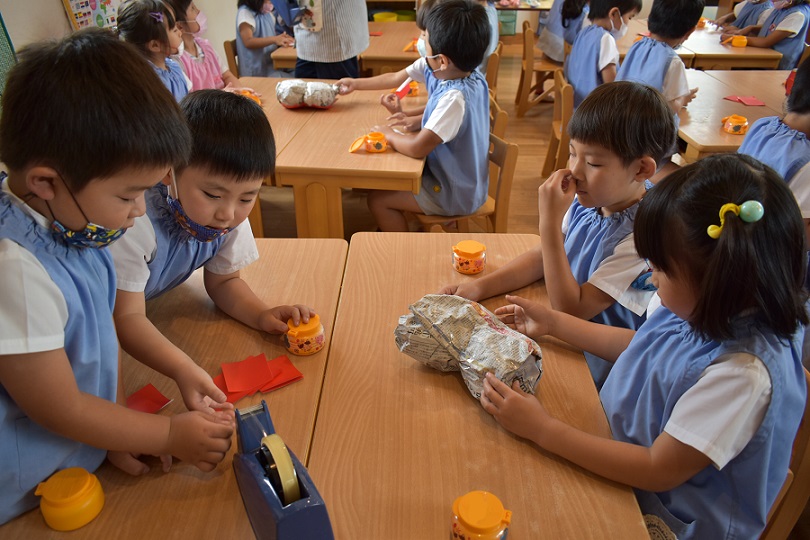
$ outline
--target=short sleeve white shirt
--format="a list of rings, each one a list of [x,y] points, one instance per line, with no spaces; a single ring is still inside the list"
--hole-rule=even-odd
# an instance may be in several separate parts
[[[598,62],[598,70],[601,71],[611,64],[619,66],[620,54],[615,39],[608,33],[604,33],[600,42],[600,52]]]
[[[451,89],[441,95],[434,109],[424,123],[423,128],[432,131],[442,139],[444,144],[455,138],[463,122],[466,107],[466,103],[463,95],[459,90]],[[414,80],[425,83],[424,70],[426,66],[426,59],[422,57],[406,68],[406,73]],[[440,86],[445,81],[439,81]]]
[[[666,72],[663,83],[662,93],[666,100],[669,102],[687,95],[690,93],[684,65],[682,60],[677,56],[671,60]]]
[[[801,31],[804,25],[805,18],[803,13],[797,11],[790,14],[778,24],[774,30],[778,30],[788,32],[792,38]],[[768,17],[772,14],[773,8],[763,11],[758,20],[758,24],[760,25],[764,24]]]

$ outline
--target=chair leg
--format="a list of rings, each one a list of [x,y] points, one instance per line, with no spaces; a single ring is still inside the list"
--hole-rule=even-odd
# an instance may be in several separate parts
[[[469,233],[470,231],[469,225],[470,219],[458,219],[457,224],[458,232],[463,233]]]
[[[546,155],[541,173],[543,177],[548,177],[553,172],[557,162],[559,142],[559,139],[555,136],[557,135],[553,133],[549,142],[548,151]]]
[[[523,91],[523,86],[525,74],[525,70],[523,69],[522,68],[515,98],[515,105],[519,104],[521,99],[521,95]]]

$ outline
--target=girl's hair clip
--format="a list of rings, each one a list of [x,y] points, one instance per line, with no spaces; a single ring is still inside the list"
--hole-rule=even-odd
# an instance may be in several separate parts
[[[764,207],[759,201],[753,200],[745,201],[742,205],[737,205],[733,203],[724,204],[721,208],[719,213],[720,219],[720,225],[710,225],[707,229],[707,234],[714,239],[718,239],[723,229],[725,221],[725,213],[732,212],[740,217],[745,223],[752,223],[760,220],[764,214]]]
[[[159,23],[163,24],[164,18],[163,13],[159,12],[148,12],[149,16]]]

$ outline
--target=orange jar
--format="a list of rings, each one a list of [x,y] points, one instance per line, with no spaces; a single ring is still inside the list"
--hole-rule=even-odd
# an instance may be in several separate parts
[[[473,240],[466,240],[460,242],[453,247],[453,263],[455,270],[463,274],[477,274],[483,271],[486,263],[486,248],[484,244]]]
[[[450,540],[503,540],[507,537],[508,529],[511,519],[511,512],[504,509],[503,505],[496,495],[483,491],[472,491],[456,499],[453,504],[452,511],[452,516]]]
[[[100,512],[104,505],[105,499],[101,485],[95,475],[80,467],[72,467],[56,472],[46,481],[39,484],[35,491],[35,495],[41,496],[40,507],[46,523],[52,528],[58,531],[69,531],[77,529],[92,521]]]
[[[313,354],[319,351],[324,347],[325,343],[324,329],[317,314],[311,316],[308,323],[301,322],[298,326],[294,326],[293,319],[287,320],[288,330],[284,336],[285,346],[292,353],[298,355],[308,355]]]
[[[743,135],[747,132],[749,125],[747,118],[739,115],[734,114],[722,119],[723,125],[723,130],[731,134]]]

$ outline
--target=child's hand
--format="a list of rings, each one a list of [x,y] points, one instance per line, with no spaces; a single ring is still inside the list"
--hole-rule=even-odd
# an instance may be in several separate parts
[[[225,394],[215,385],[210,375],[202,368],[192,361],[175,379],[187,409],[191,411],[211,412],[215,409],[233,409],[233,405],[227,402]]]
[[[695,98],[696,94],[699,89],[700,88],[696,87],[692,89],[690,89],[690,93],[685,97],[683,104],[685,106],[689,103]]]
[[[573,202],[577,189],[577,182],[570,169],[560,169],[552,174],[538,189],[538,207],[542,230],[544,224],[553,226],[559,231],[564,215]]]
[[[491,373],[487,373],[484,382],[484,389],[480,398],[480,402],[486,412],[492,415],[496,421],[509,431],[521,437],[534,441],[542,432],[546,420],[551,418],[536,397],[521,390],[518,381],[514,382],[511,388],[499,380]]]
[[[139,476],[148,472],[149,468],[147,465],[138,459],[138,455],[129,452],[113,451],[108,451],[107,458],[115,467],[128,474],[134,476]]]
[[[357,81],[352,78],[343,78],[337,81],[337,83],[339,86],[339,95],[345,95],[357,90],[355,82]]]
[[[295,44],[295,40],[285,32],[276,36],[276,44],[280,47],[291,47]]]
[[[212,471],[225,456],[230,447],[235,422],[233,412],[204,413],[196,411],[171,416],[167,445],[168,453],[182,460],[190,463],[205,472]]]
[[[452,284],[443,286],[437,293],[438,294],[456,295],[473,301],[479,301],[481,296],[475,281],[458,284]]]
[[[295,306],[282,305],[262,312],[259,318],[259,326],[264,332],[280,334],[288,331],[287,320],[292,319],[295,326],[299,325],[301,322],[308,323],[311,316],[315,315],[315,311],[310,307],[303,305],[293,305]]]
[[[389,112],[391,115],[402,112],[401,102],[398,96],[394,93],[390,93],[380,96],[380,102]]]
[[[404,112],[399,112],[387,118],[389,121],[388,126],[392,128],[397,127],[401,127],[402,131],[409,132],[419,131],[421,128],[421,117],[412,117],[406,116]]]
[[[536,339],[551,333],[552,323],[552,311],[546,307],[539,303],[533,302],[518,296],[506,295],[505,298],[512,304],[498,308],[494,312],[501,321],[523,334]]]

